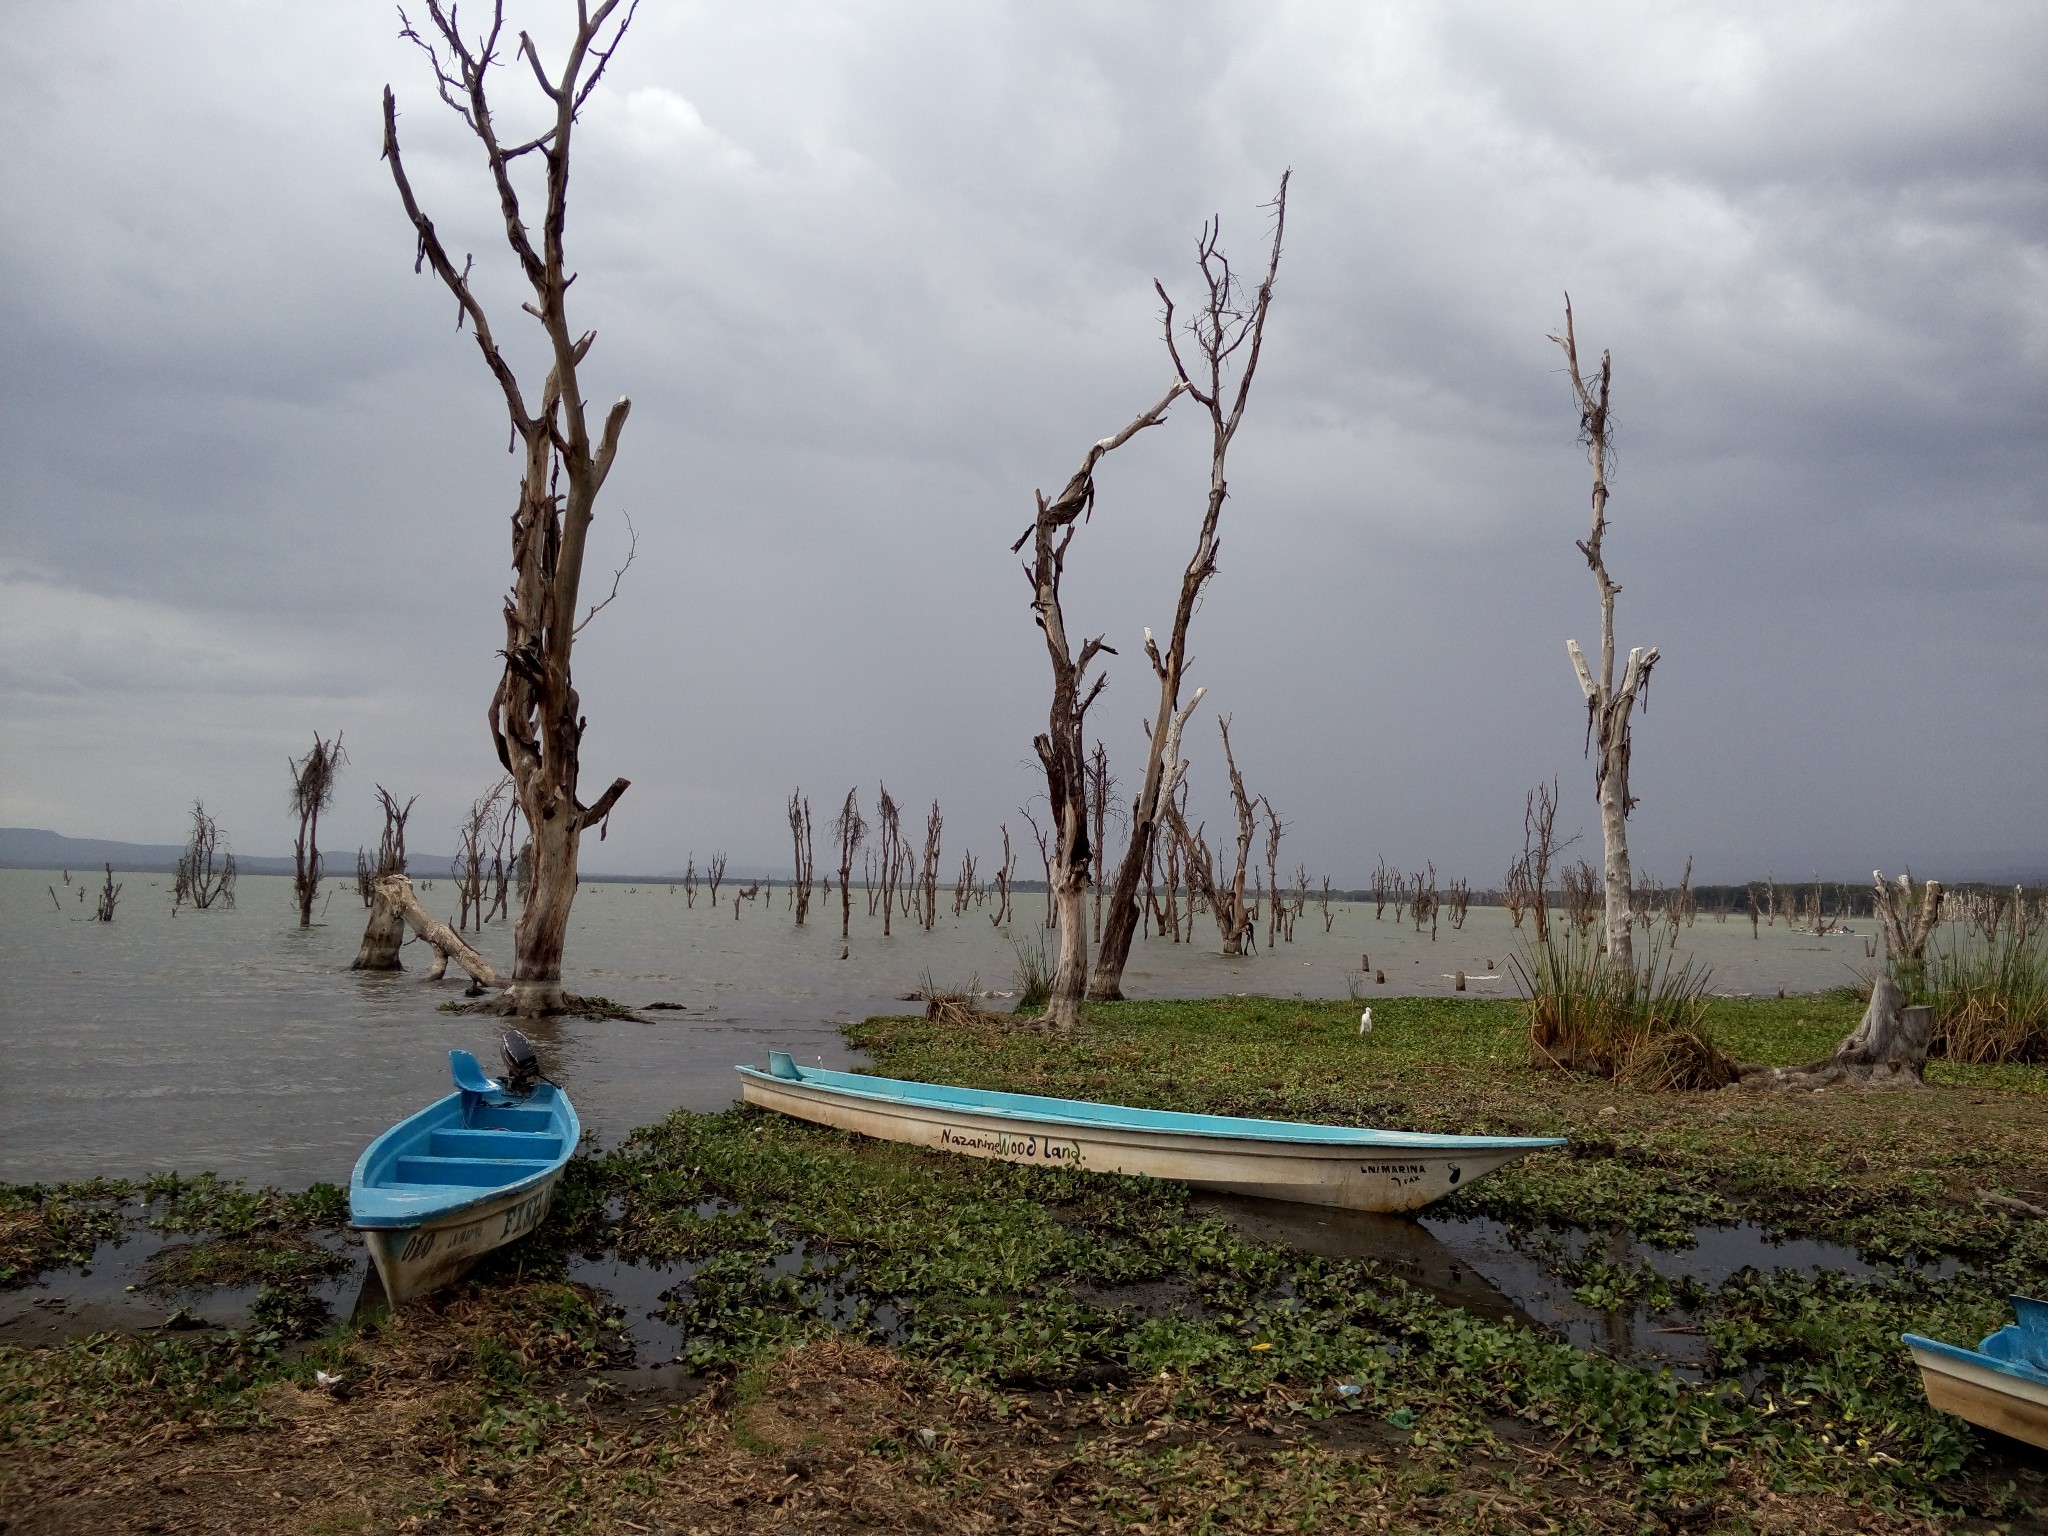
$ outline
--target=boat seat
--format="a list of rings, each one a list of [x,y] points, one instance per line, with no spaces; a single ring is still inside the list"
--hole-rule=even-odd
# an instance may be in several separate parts
[[[424,1155],[404,1155],[397,1159],[392,1175],[398,1182],[484,1188],[511,1184],[548,1170],[553,1161],[494,1159]]]
[[[475,1056],[466,1050],[451,1049],[449,1053],[451,1075],[456,1086],[466,1093],[481,1096],[503,1092],[502,1086],[486,1074]]]
[[[463,1129],[447,1128],[432,1131],[427,1153],[439,1157],[528,1160],[538,1159],[552,1162],[559,1156],[560,1137],[554,1134],[516,1129],[474,1128]]]
[[[470,1130],[494,1130],[530,1133],[537,1132],[554,1133],[555,1116],[548,1109],[485,1102],[473,1104],[464,1122]]]

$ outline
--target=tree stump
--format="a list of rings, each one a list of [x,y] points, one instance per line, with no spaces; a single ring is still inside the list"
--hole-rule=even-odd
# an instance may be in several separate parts
[[[402,916],[382,890],[373,888],[371,911],[363,937],[351,969],[361,971],[399,971],[404,969],[399,951],[405,937]]]
[[[1795,1068],[1743,1067],[1740,1082],[1746,1086],[1812,1090],[1838,1085],[1873,1087],[1925,1088],[1924,1070],[1932,1034],[1932,1008],[1906,1005],[1902,991],[1888,975],[1876,981],[1865,1014],[1856,1029],[1839,1043],[1830,1059]]]

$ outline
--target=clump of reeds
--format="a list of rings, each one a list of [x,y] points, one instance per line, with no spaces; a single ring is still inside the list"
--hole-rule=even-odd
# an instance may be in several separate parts
[[[1030,938],[1017,938],[1012,941],[1017,961],[1015,981],[1018,998],[1016,1012],[1043,1008],[1049,1000],[1053,968],[1052,961],[1046,950],[1043,934],[1039,933]]]
[[[1935,1014],[1932,1051],[1953,1061],[1976,1064],[2048,1061],[2048,934],[2015,922],[1984,935],[1960,929],[1950,944],[1937,947],[1927,968],[1926,989]]]
[[[981,985],[978,975],[970,979],[965,988],[945,988],[937,985],[928,969],[924,974],[918,994],[925,1001],[925,1020],[949,1026],[979,1029],[1001,1024],[1001,1019],[981,1006]]]
[[[1705,1021],[1708,972],[1689,958],[1682,962],[1659,942],[1651,943],[1639,968],[1612,962],[1598,943],[1567,930],[1548,943],[1531,946],[1512,962],[1526,997],[1533,1063],[1593,1075],[1649,1090],[1704,1090],[1726,1086],[1739,1076],[1736,1064],[1717,1048]]]

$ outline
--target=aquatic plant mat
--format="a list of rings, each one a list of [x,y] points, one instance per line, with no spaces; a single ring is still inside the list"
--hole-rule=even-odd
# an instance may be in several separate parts
[[[549,1226],[457,1288],[374,1324],[154,1332],[0,1351],[0,1500],[8,1536],[47,1531],[1248,1531],[2048,1531],[2048,1458],[1928,1410],[1896,1336],[1903,1327],[1969,1341],[2001,1322],[2006,1292],[2048,1288],[2048,1159],[2048,1072],[1936,1063],[1927,1095],[1653,1093],[1531,1068],[1514,1003],[1379,1000],[1370,1037],[1345,1005],[1236,999],[1101,1007],[1072,1039],[926,1018],[869,1021],[859,1038],[889,1074],[1186,1108],[1458,1131],[1565,1133],[1572,1144],[1479,1182],[1436,1211],[1500,1225],[1581,1304],[1630,1321],[1612,1351],[1581,1349],[1512,1315],[1449,1306],[1384,1262],[1263,1242],[1178,1186],[980,1162],[855,1138],[753,1111],[675,1118],[576,1163]],[[1858,997],[1712,1004],[1715,1038],[1744,1060],[1809,1061],[1854,1023]],[[11,1192],[0,1227],[18,1279],[104,1243],[108,1188]],[[1742,1223],[1861,1261],[1686,1280],[1647,1260]],[[243,1220],[219,1186],[207,1209],[248,1235],[289,1237],[306,1213]],[[1684,1367],[1644,1357],[1641,1324],[1670,1327],[1695,1348]]]

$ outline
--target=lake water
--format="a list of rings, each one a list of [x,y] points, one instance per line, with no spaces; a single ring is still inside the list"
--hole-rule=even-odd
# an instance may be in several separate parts
[[[234,910],[172,912],[169,875],[126,875],[115,923],[104,925],[59,873],[0,869],[0,1182],[206,1170],[294,1187],[318,1180],[344,1182],[360,1149],[391,1122],[447,1090],[446,1049],[458,1045],[494,1061],[497,1020],[436,1011],[462,994],[463,981],[425,982],[420,945],[407,946],[405,974],[350,973],[365,914],[351,887],[330,881],[311,930],[296,928],[288,878],[244,877]],[[586,1123],[606,1143],[679,1107],[715,1111],[735,1098],[734,1063],[763,1063],[771,1046],[832,1067],[850,1064],[839,1027],[872,1014],[900,1011],[927,973],[941,986],[1014,987],[1015,940],[1039,941],[1045,898],[1022,895],[1016,920],[999,932],[981,910],[942,916],[930,934],[899,920],[887,940],[857,890],[848,956],[842,960],[837,901],[798,931],[777,888],[771,902],[690,906],[666,885],[590,883],[577,896],[564,984],[633,1005],[682,1003],[636,1021],[568,1019],[526,1025]],[[1333,903],[1330,932],[1312,902],[1288,944],[1235,961],[1216,955],[1214,922],[1200,916],[1193,945],[1140,939],[1126,974],[1126,995],[1143,998],[1243,994],[1339,999],[1359,985],[1363,956],[1388,979],[1361,984],[1370,997],[1449,993],[1462,968],[1472,996],[1513,995],[1505,964],[1516,943],[1505,911],[1474,907],[1462,931],[1441,922],[1435,942],[1362,905]],[[1812,991],[1856,980],[1869,932],[1823,938],[1703,918],[1682,937],[1726,992]],[[476,943],[509,970],[510,931],[493,924]],[[449,882],[422,891],[429,908],[447,914],[455,904]]]

